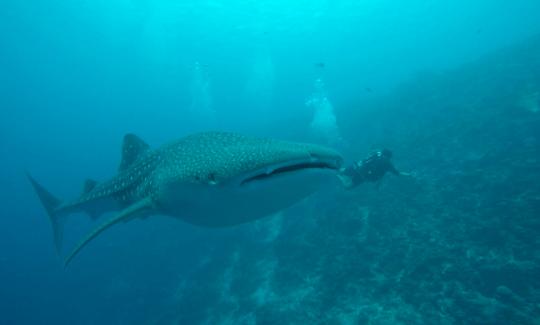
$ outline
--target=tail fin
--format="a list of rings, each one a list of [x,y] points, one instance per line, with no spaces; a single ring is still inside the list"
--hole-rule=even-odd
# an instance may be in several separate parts
[[[61,201],[53,195],[34,179],[31,175],[27,173],[27,176],[39,198],[47,213],[51,222],[53,231],[54,240],[57,252],[60,252],[62,244],[63,234],[63,224],[60,219],[57,213],[57,208],[61,205]]]

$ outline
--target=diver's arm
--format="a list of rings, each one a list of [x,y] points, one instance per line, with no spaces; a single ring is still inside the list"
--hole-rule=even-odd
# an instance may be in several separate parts
[[[404,176],[409,177],[413,176],[413,173],[398,171],[391,163],[390,166],[389,171],[393,174],[397,176]]]
[[[397,170],[391,162],[387,162],[389,163],[388,171],[397,176],[399,176],[403,174]]]

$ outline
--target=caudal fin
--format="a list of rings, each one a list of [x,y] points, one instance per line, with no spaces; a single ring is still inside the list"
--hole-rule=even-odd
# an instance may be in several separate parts
[[[62,244],[63,234],[63,224],[60,217],[57,212],[57,208],[61,205],[61,201],[53,195],[40,184],[30,175],[27,172],[27,176],[39,198],[47,213],[51,222],[52,227],[53,231],[54,240],[57,252],[60,252]]]

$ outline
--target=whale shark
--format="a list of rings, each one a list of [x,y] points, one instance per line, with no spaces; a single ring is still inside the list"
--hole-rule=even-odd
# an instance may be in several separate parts
[[[60,200],[28,174],[29,179],[48,215],[52,225],[54,241],[57,251],[61,251],[64,221],[68,215],[84,212],[94,219],[105,213],[114,212],[113,216],[92,231],[76,245],[63,262],[66,266],[87,244],[108,228],[120,222],[157,215],[174,217],[198,226],[215,228],[231,226],[249,222],[273,214],[298,202],[315,192],[324,185],[337,179],[336,174],[343,162],[341,155],[333,149],[313,144],[302,143],[223,132],[205,132],[186,136],[178,140],[153,149],[135,134],[124,135],[121,160],[116,176],[101,183],[93,180],[86,180],[80,197],[67,201]]]

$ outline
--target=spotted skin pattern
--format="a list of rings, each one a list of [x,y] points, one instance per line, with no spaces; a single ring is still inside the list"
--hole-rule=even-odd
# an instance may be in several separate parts
[[[144,198],[157,199],[160,188],[168,183],[180,182],[198,184],[216,184],[229,179],[248,170],[257,170],[271,164],[299,159],[304,159],[314,156],[334,156],[337,160],[341,159],[338,153],[331,149],[317,145],[291,142],[265,138],[252,137],[234,133],[218,132],[206,132],[188,136],[154,150],[149,150],[143,153],[129,166],[121,171],[113,178],[97,185],[94,189],[75,200],[60,206],[59,210],[71,208],[106,197],[113,197],[124,208]],[[124,156],[129,148],[124,145]]]
[[[91,240],[116,223],[150,215],[159,214],[177,217],[194,224],[211,227],[228,226],[250,221],[286,207],[313,192],[318,187],[319,177],[339,168],[342,160],[339,153],[331,149],[316,145],[290,142],[223,132],[207,132],[188,136],[153,150],[135,135],[125,135],[123,147],[123,155],[118,174],[109,180],[98,184],[90,180],[85,183],[83,194],[77,199],[63,203],[51,194],[30,176],[30,180],[47,211],[51,220],[57,248],[61,246],[62,230],[61,217],[79,211],[86,211],[93,217],[112,210],[120,210],[116,215],[98,227],[82,240],[65,260],[66,265]],[[275,182],[252,182],[246,187],[247,181],[267,179],[271,175]],[[297,173],[286,173],[287,177],[275,177],[274,170],[279,170],[278,174],[293,170]],[[252,183],[268,184],[258,186]],[[285,185],[289,179],[294,181]],[[217,210],[211,210],[215,204]]]

